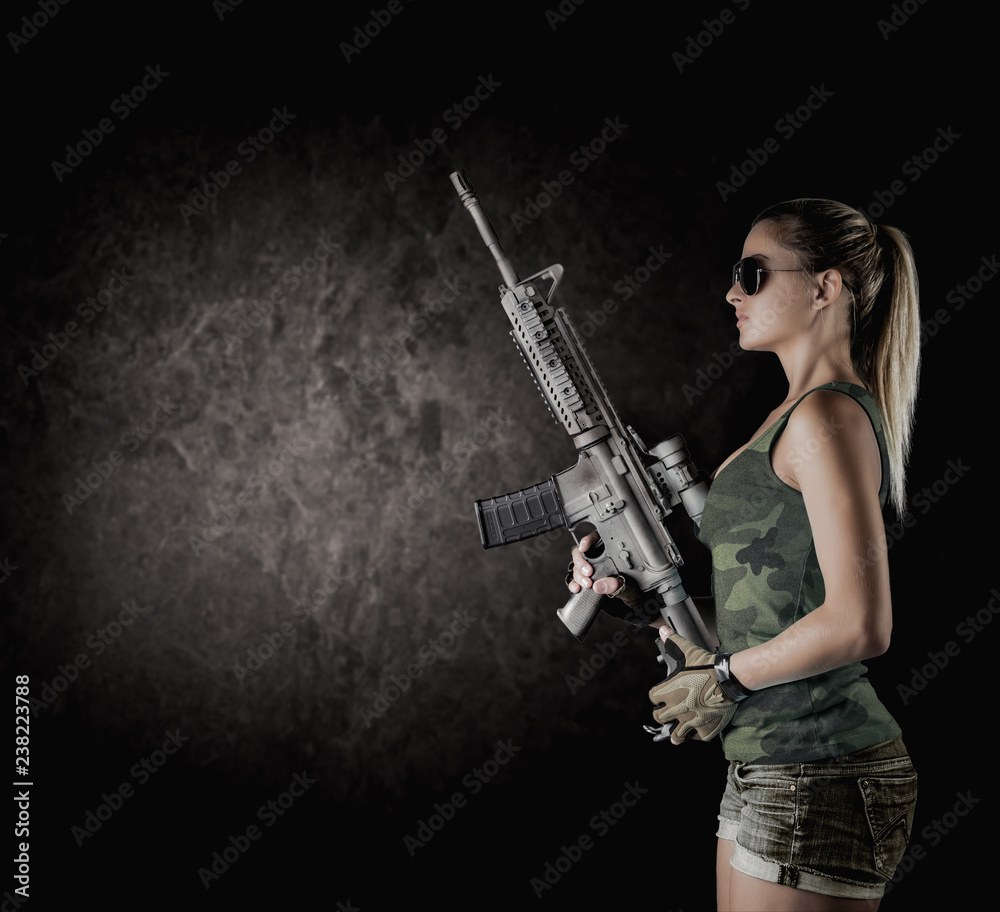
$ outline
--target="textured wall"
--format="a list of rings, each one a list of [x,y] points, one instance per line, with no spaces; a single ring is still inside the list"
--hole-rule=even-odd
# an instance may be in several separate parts
[[[446,175],[466,168],[521,275],[561,261],[568,273],[560,291],[618,408],[651,442],[681,430],[703,470],[718,464],[784,395],[777,364],[766,356],[734,356],[727,281],[751,215],[774,198],[820,194],[889,209],[921,254],[928,345],[912,481],[911,522],[887,515],[898,609],[895,649],[872,670],[925,769],[942,750],[927,726],[948,728],[962,660],[986,654],[992,580],[973,580],[952,532],[974,503],[976,425],[937,434],[957,408],[949,384],[956,363],[977,366],[985,297],[968,288],[994,249],[953,232],[976,186],[979,140],[957,48],[945,69],[956,92],[931,104],[918,50],[925,37],[963,24],[931,5],[886,32],[877,9],[833,33],[875,60],[864,72],[913,80],[911,118],[895,126],[842,52],[819,59],[796,41],[779,45],[781,17],[742,3],[671,14],[653,38],[645,13],[592,3],[513,13],[448,44],[458,12],[410,6],[350,10],[321,28],[310,9],[215,4],[154,19],[112,56],[105,45],[126,20],[69,6],[47,19],[26,6],[8,62],[20,91],[17,113],[46,115],[11,142],[11,203],[0,250],[5,268],[3,610],[6,665],[31,679],[31,896],[107,896],[107,908],[284,903],[292,908],[382,907],[397,885],[444,908],[532,901],[549,864],[562,873],[542,894],[548,903],[620,901],[651,879],[665,885],[664,908],[697,908],[712,867],[712,825],[724,762],[714,746],[653,747],[641,731],[657,669],[651,642],[604,618],[582,646],[554,618],[570,539],[565,533],[487,553],[480,548],[471,501],[541,480],[575,460],[571,443],[549,417],[509,338],[496,293],[500,277]],[[927,772],[918,843],[942,861],[969,850],[974,822],[946,840],[960,795],[986,797],[984,776],[972,767],[946,782]],[[690,871],[660,864],[658,849],[685,818],[694,817]],[[707,592],[706,557],[679,521],[689,591]],[[928,861],[900,880],[899,894],[924,894],[935,876]],[[323,905],[301,898],[319,886]]]

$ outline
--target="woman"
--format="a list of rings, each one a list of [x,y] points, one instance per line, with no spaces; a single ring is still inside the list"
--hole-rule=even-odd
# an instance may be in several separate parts
[[[665,645],[684,667],[650,692],[657,722],[675,724],[670,741],[721,739],[730,767],[717,836],[717,897],[719,910],[876,909],[909,839],[916,797],[916,775],[895,722],[876,697],[860,662],[886,652],[891,632],[891,600],[882,507],[888,498],[899,513],[905,509],[904,482],[919,366],[917,282],[910,246],[899,230],[875,226],[851,207],[825,200],[806,199],[780,203],[756,217],[726,299],[734,307],[742,349],[776,353],[788,380],[788,397],[768,414],[751,441],[731,455],[715,473],[698,534],[712,551],[716,625],[721,646],[714,656],[662,627]],[[593,581],[584,553],[598,537],[584,537],[573,553],[571,592],[584,587],[628,601],[636,597],[624,576]]]

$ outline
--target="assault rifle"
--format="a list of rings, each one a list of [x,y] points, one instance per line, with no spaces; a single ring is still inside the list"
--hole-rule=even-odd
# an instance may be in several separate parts
[[[708,488],[689,457],[684,439],[679,433],[648,449],[634,429],[621,422],[564,309],[553,309],[551,300],[564,272],[561,265],[553,265],[521,281],[464,171],[456,171],[449,177],[498,265],[504,283],[499,288],[502,306],[512,326],[511,334],[555,420],[569,433],[579,453],[576,465],[528,488],[475,502],[482,545],[485,549],[515,543],[566,525],[575,538],[577,527],[592,526],[600,532],[600,542],[586,552],[596,579],[626,574],[644,592],[644,605],[630,618],[614,614],[591,587],[573,595],[556,614],[579,641],[584,640],[600,610],[633,623],[637,630],[660,615],[675,632],[713,652],[715,644],[695,606],[683,588],[679,572],[683,559],[664,521],[678,504],[699,524]],[[659,642],[663,664],[671,665]],[[552,283],[545,293],[540,282]]]

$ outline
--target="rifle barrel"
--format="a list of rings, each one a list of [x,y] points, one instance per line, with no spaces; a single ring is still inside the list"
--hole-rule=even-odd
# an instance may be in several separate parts
[[[451,173],[450,178],[463,203],[471,214],[483,239],[496,262],[506,285],[511,288],[520,281],[512,262],[505,252],[497,234],[489,218],[486,214],[473,187],[464,170]]]

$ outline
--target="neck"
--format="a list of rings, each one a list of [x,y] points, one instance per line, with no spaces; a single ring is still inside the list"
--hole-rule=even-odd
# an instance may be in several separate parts
[[[846,353],[798,348],[795,352],[777,352],[789,385],[788,401],[796,400],[809,391],[825,384],[836,381],[853,383],[860,386],[864,385],[854,369]]]

